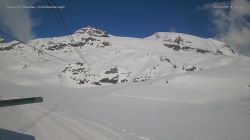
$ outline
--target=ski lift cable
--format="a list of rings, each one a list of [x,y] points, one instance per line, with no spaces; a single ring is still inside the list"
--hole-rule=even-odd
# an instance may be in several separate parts
[[[72,35],[71,34],[69,29],[60,11],[56,8],[57,9],[50,9],[56,18],[57,21],[62,28],[63,30],[67,35],[66,35],[72,44],[75,44],[76,43]],[[77,49],[79,48],[73,47],[76,51],[82,60],[86,63],[87,63],[83,56],[84,55],[82,55],[80,50]],[[56,5],[56,2],[53,0],[51,0],[51,3],[49,0],[45,0],[45,2],[49,5]]]
[[[76,43],[72,35],[71,34],[69,29],[63,17],[61,12],[57,9],[55,9],[56,12],[58,16],[60,21],[61,21],[63,26],[64,26],[65,31],[68,35],[68,36],[71,41],[71,42],[75,44]],[[74,47],[74,48],[77,52],[83,61],[87,63],[80,51],[77,47]],[[57,5],[55,1],[53,0],[51,0],[53,5]]]
[[[35,47],[19,39],[18,39],[12,35],[9,34],[1,30],[0,29],[0,33],[1,33],[11,38],[24,44],[27,46],[28,46],[34,49],[34,50],[38,50],[51,57],[55,58],[64,62],[70,63],[69,62],[63,59],[58,57],[46,52],[41,49]]]

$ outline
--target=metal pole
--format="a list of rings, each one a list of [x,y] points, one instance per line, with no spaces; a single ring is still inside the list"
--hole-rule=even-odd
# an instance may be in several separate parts
[[[43,98],[41,97],[33,97],[31,98],[24,98],[16,99],[4,100],[0,100],[0,107],[12,106],[19,105],[27,104],[36,103],[43,102]]]

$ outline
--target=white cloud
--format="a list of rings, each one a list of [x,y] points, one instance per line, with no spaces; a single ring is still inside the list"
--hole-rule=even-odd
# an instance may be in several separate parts
[[[32,28],[39,23],[35,20],[31,18],[31,10],[26,8],[14,8],[12,7],[17,7],[18,5],[22,6],[23,5],[28,5],[33,3],[27,3],[31,1],[25,0],[1,0],[0,5],[0,30],[1,30],[10,34],[19,39],[19,40],[26,41],[33,39],[35,36],[32,32]]]
[[[250,5],[250,1],[248,0],[232,0],[231,2],[227,3],[226,2],[222,3],[216,3],[206,4],[201,8],[204,10],[209,10],[211,17],[210,17],[212,22],[213,22],[217,35],[216,37],[230,44],[231,45],[242,54],[250,56]]]

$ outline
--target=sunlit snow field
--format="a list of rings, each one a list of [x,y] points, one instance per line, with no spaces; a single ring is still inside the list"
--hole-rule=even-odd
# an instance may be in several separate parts
[[[104,48],[91,48],[82,51],[85,55],[90,67],[96,71],[101,71],[110,66],[116,65],[123,70],[130,70],[135,73],[134,76],[140,74],[145,75],[144,69],[159,63],[159,68],[156,75],[151,75],[152,79],[140,82],[130,82],[128,77],[128,83],[110,84],[102,86],[82,86],[67,78],[66,74],[64,80],[60,81],[57,74],[64,69],[67,64],[50,58],[51,62],[41,63],[37,61],[39,57],[35,54],[28,55],[25,53],[20,54],[21,50],[4,51],[0,52],[0,98],[5,99],[40,96],[44,97],[44,102],[36,104],[18,106],[4,107],[0,108],[0,128],[14,131],[35,136],[36,140],[76,140],[80,139],[93,140],[250,140],[250,58],[241,56],[230,56],[226,50],[224,55],[204,54],[180,51],[176,52],[169,48],[163,47],[160,41],[152,37],[144,39],[125,38],[112,36],[105,40],[111,42],[112,46]],[[161,63],[158,59],[160,55],[168,56],[179,65],[195,64],[203,70],[182,72],[180,69],[173,69],[172,64],[166,63]],[[75,54],[70,55],[59,51],[57,52],[50,52],[56,55],[75,63],[78,56]],[[26,58],[30,65],[28,68],[22,69],[25,63],[23,55],[27,55]],[[199,38],[185,37],[197,43],[195,45],[199,47]],[[120,55],[111,53],[116,50],[121,51]],[[32,50],[27,48],[22,50],[32,53]]]

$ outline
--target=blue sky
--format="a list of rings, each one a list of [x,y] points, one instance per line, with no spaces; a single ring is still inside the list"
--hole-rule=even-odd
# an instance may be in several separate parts
[[[206,11],[196,9],[201,6],[207,3],[217,2],[219,1],[211,1],[206,0],[202,1],[192,0],[131,0],[55,0],[58,5],[63,5],[67,8],[61,10],[64,17],[71,32],[73,32],[78,29],[87,26],[91,26],[105,30],[114,35],[123,36],[138,37],[140,38],[149,36],[155,32],[164,31],[169,31],[173,29],[177,32],[180,32],[195,35],[202,37],[213,37],[214,35],[213,28]],[[33,31],[36,37],[48,37],[65,35],[55,18],[52,12],[48,9],[37,9],[32,12],[32,17],[39,21],[39,25],[33,28]],[[43,0],[37,4],[44,4]]]
[[[66,6],[61,11],[71,33],[83,27],[90,26],[108,31],[111,35],[134,37],[143,38],[151,35],[156,32],[168,32],[174,30],[178,32],[194,35],[206,38],[214,38],[227,43],[243,54],[250,56],[250,45],[249,41],[250,31],[250,0],[55,0],[58,6]],[[27,41],[36,38],[51,37],[67,35],[62,29],[55,17],[51,9],[42,9],[36,8],[32,9],[22,8],[10,8],[21,4],[28,5],[45,5],[47,1],[53,1],[51,0],[0,0],[0,30],[10,34],[20,40]],[[227,5],[229,8],[219,8],[223,5]],[[0,37],[7,37],[5,36],[0,33]]]

